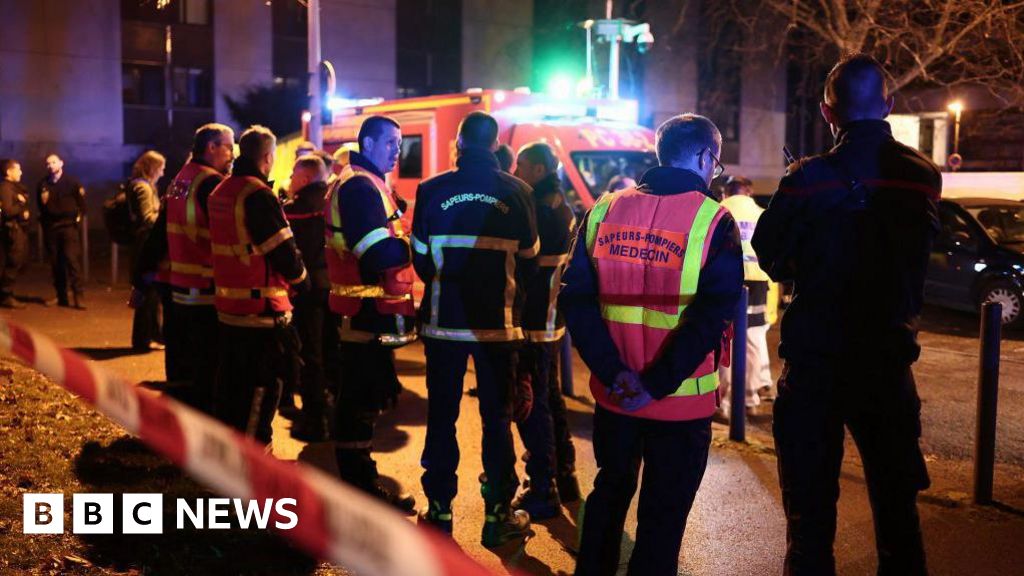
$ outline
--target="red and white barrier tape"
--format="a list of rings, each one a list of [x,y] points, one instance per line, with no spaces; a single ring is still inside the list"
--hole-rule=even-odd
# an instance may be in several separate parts
[[[285,462],[265,454],[263,446],[215,420],[183,404],[138,387],[103,370],[82,357],[58,346],[45,336],[0,317],[0,353],[10,354],[80,397],[179,466],[204,485],[226,496],[245,499],[296,498],[298,522],[295,528],[278,532],[315,557],[331,560],[361,575],[392,575],[425,576],[492,574],[443,536],[417,526],[378,501],[320,471],[304,465]]]

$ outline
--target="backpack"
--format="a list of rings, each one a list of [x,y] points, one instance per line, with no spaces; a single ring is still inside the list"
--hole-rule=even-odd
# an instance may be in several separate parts
[[[127,184],[121,183],[117,192],[105,200],[103,204],[103,215],[105,227],[112,241],[119,245],[127,245],[132,243],[135,239],[138,227],[129,204]]]

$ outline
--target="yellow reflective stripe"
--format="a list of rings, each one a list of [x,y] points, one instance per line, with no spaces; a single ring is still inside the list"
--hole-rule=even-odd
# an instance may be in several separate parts
[[[176,292],[172,294],[172,299],[174,303],[184,305],[214,305],[214,296],[211,294],[184,294]]]
[[[248,244],[219,244],[215,243],[211,245],[211,250],[212,254],[226,256],[243,256],[247,258],[250,254]]]
[[[422,329],[423,336],[446,340],[459,341],[487,342],[498,341],[510,341],[523,339],[522,329],[517,327],[501,329],[460,329],[442,328],[435,325],[427,324]]]
[[[430,244],[432,248],[441,248],[445,247],[454,248],[468,248],[498,250],[515,253],[518,249],[518,241],[514,239],[499,238],[495,237],[462,235],[438,235],[430,237]]]
[[[301,274],[296,278],[289,280],[288,279],[288,283],[292,285],[298,284],[304,281],[307,277],[307,271],[304,266]]]
[[[678,326],[684,306],[680,308],[678,313],[667,313],[638,306],[602,304],[601,309],[602,318],[609,321],[627,324],[637,324],[657,329],[673,330]]]
[[[563,327],[552,330],[526,330],[525,333],[529,340],[536,342],[550,342],[559,340],[564,336],[566,329]]]
[[[167,223],[167,232],[171,234],[182,234],[187,236],[194,241],[196,237],[210,238],[210,234],[208,229],[203,229],[196,226],[182,225],[174,223]]]
[[[710,198],[705,197],[697,213],[691,226],[684,257],[680,288],[680,295],[691,295],[696,293],[703,258],[704,246],[714,219],[719,209],[719,204]]]
[[[370,231],[353,247],[352,252],[357,258],[361,258],[365,252],[378,243],[389,238],[391,234],[386,228],[380,227]]]
[[[251,245],[251,238],[246,227],[244,203],[247,196],[264,187],[263,183],[254,177],[246,177],[247,183],[238,194],[235,201],[235,213],[236,237],[241,245],[247,246],[244,252],[234,252],[233,254],[239,256],[241,261],[247,265],[250,263],[250,254],[247,245]]]
[[[196,227],[196,192],[201,183],[207,178],[216,174],[213,170],[203,167],[198,175],[191,182],[186,198],[186,225],[181,228],[181,233],[184,233],[190,240],[194,242],[197,236],[205,237],[209,237],[209,231]]]
[[[533,244],[533,245],[527,248],[520,249],[516,254],[521,258],[528,259],[533,258],[537,255],[540,249],[540,243],[538,237]]]
[[[414,250],[418,253],[422,255],[426,255],[429,251],[429,247],[423,242],[417,238],[414,234],[411,238],[412,245]]]
[[[715,371],[711,373],[697,378],[691,378],[685,379],[675,392],[669,395],[669,397],[694,396],[708,393],[718,388],[719,383],[718,372]]]
[[[536,260],[538,266],[543,267],[555,267],[567,262],[568,260],[568,254],[563,254],[559,255],[546,255],[538,256]]]
[[[254,247],[253,252],[257,254],[267,254],[287,240],[293,237],[293,232],[290,227],[286,226],[275,232],[272,236],[262,243]]]
[[[212,267],[194,264],[189,264],[172,261],[170,263],[170,270],[173,272],[177,272],[183,274],[188,274],[197,275],[205,277],[213,277],[213,272]]]
[[[286,297],[288,294],[288,290],[280,287],[265,287],[249,289],[250,288],[234,288],[216,287],[216,296],[231,299],[249,299]]]
[[[412,294],[394,295],[388,294],[382,286],[366,285],[350,285],[332,284],[330,293],[336,296],[342,297],[361,298],[376,298],[390,300],[407,300],[412,298]]]
[[[587,226],[585,240],[588,254],[592,254],[594,245],[596,239],[598,226],[605,218],[609,209],[617,196],[616,194],[604,194],[598,201],[591,210],[587,218]]]

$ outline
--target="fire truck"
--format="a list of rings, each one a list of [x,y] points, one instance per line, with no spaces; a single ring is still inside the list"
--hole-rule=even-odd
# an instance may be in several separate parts
[[[414,202],[418,182],[455,166],[457,129],[460,122],[470,112],[479,110],[492,114],[499,122],[499,142],[510,145],[514,151],[525,144],[540,140],[552,146],[561,164],[559,171],[568,200],[577,212],[584,212],[605,191],[610,180],[618,174],[638,179],[647,168],[656,165],[653,131],[637,124],[638,108],[635,100],[571,99],[531,93],[524,88],[508,91],[471,89],[461,93],[386,101],[370,100],[339,102],[332,106],[333,121],[323,126],[323,148],[331,152],[342,146],[355,147],[359,126],[369,115],[386,115],[401,123],[403,137],[399,161],[389,179],[393,188],[410,203]]]

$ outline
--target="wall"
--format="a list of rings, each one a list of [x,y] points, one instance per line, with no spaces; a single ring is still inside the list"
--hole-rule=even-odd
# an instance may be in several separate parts
[[[373,97],[393,98],[396,91],[396,50],[395,31],[396,27],[395,0],[321,0],[321,34],[322,58],[332,61],[337,74],[337,92],[339,96],[356,98]]]
[[[214,82],[215,116],[217,121],[239,128],[232,118],[224,100],[225,94],[236,98],[249,86],[272,82],[272,12],[263,0],[233,0],[229,2],[221,1],[213,2],[214,46]],[[260,42],[253,39],[265,39]]]
[[[116,0],[36,0],[32,1],[0,0],[0,103],[0,156],[11,156],[22,162],[25,173],[24,182],[31,187],[42,177],[44,156],[54,150],[65,159],[68,172],[76,175],[91,189],[90,202],[95,216],[105,191],[112,182],[120,179],[138,149],[123,146],[120,43],[120,3]]]
[[[463,0],[462,53],[462,76],[463,88],[477,87],[484,88],[512,88],[529,85],[531,79],[533,6],[532,2],[523,0]]]

